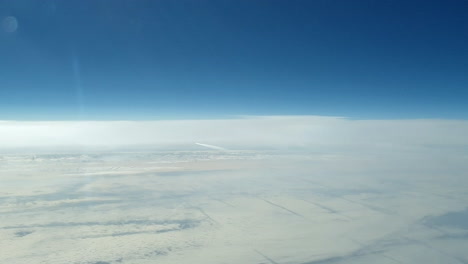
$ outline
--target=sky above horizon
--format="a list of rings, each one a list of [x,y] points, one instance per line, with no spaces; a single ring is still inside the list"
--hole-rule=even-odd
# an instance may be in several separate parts
[[[108,1],[16,1],[0,0],[0,120],[136,120],[198,118],[222,118],[239,115],[319,115],[385,119],[427,118],[468,119],[466,103],[468,96],[468,1],[296,1],[257,0],[253,1],[224,0],[220,1],[124,1],[120,0]]]

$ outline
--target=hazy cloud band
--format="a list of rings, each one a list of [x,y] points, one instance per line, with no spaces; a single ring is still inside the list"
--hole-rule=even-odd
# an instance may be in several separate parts
[[[293,147],[314,147],[323,145],[360,146],[372,145],[376,146],[451,145],[464,146],[468,145],[468,121],[456,120],[355,120],[336,117],[308,116],[264,116],[260,117],[245,117],[234,119],[209,120],[131,121],[56,121],[52,122],[44,121],[0,121],[0,147],[6,148],[25,147],[84,146],[119,146],[193,144],[197,142],[222,146],[227,148],[236,147],[243,148],[270,147],[274,148]]]

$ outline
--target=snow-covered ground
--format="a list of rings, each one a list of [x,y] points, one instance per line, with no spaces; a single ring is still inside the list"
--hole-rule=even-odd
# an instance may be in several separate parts
[[[187,151],[57,153],[47,154],[41,153],[5,154],[0,157],[0,263],[282,263],[300,264],[325,263],[468,263],[468,232],[468,195],[467,158],[445,150],[443,156],[436,151],[422,152],[370,153],[322,153],[263,151],[222,151],[203,149]]]

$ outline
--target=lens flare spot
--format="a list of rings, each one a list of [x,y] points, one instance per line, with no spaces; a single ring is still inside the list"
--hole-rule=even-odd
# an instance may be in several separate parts
[[[10,33],[15,32],[18,28],[18,21],[16,17],[12,16],[6,16],[8,17],[4,17],[1,22],[1,28],[6,32]]]

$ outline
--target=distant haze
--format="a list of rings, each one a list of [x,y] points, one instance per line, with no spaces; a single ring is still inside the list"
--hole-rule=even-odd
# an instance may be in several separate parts
[[[191,147],[196,143],[210,144],[224,148],[246,149],[265,148],[293,148],[317,149],[323,146],[331,147],[336,146],[351,148],[378,147],[423,147],[432,146],[459,147],[468,146],[468,121],[430,120],[353,120],[336,117],[306,116],[254,116],[234,119],[208,120],[136,121],[68,121],[46,122],[0,121],[0,147],[45,147],[68,146],[108,146],[115,147],[124,146],[165,145],[184,144]]]

